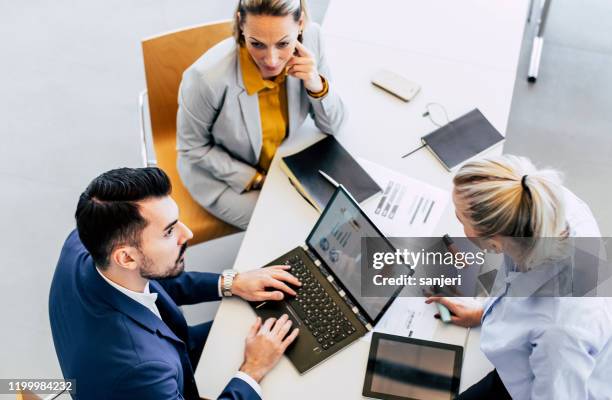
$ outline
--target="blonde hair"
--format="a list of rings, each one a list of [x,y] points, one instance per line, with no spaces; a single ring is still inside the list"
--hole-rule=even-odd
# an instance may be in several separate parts
[[[233,34],[237,43],[244,44],[244,38],[241,24],[246,20],[247,15],[256,15],[283,16],[292,15],[295,22],[298,22],[302,17],[305,24],[308,19],[308,14],[305,0],[239,0],[237,8],[234,14],[234,21]]]
[[[561,181],[561,173],[551,169],[537,169],[528,158],[510,155],[503,155],[491,158],[469,162],[462,166],[454,177],[455,194],[467,204],[466,214],[477,233],[483,237],[501,236],[507,238],[531,238],[531,240],[521,239],[517,241],[524,252],[522,264],[531,266],[535,263],[560,256],[560,249],[553,238],[564,239],[568,233]],[[547,238],[538,242],[538,238]]]

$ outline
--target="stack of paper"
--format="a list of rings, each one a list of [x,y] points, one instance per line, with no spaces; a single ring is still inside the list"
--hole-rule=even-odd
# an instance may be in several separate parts
[[[365,159],[358,159],[361,165],[383,190],[383,192],[370,199],[362,205],[363,209],[372,220],[387,237],[426,237],[432,234],[450,200],[449,192],[399,173]]]

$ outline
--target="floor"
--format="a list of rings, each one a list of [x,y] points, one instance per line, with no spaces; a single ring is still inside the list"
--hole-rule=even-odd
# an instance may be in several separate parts
[[[609,19],[612,14],[612,2],[605,0],[586,0],[578,2],[569,0],[553,0],[545,33],[544,51],[542,57],[539,76],[535,85],[526,81],[534,24],[529,25],[524,39],[507,132],[506,152],[530,157],[537,165],[556,167],[564,173],[566,186],[589,204],[598,221],[603,236],[612,236],[612,208],[610,204],[612,189],[612,109],[612,26]]]
[[[234,2],[209,0],[182,0],[180,4],[169,0],[145,0],[130,2],[121,0],[57,1],[31,0],[27,2],[1,2],[0,9],[0,118],[1,123],[0,174],[3,190],[0,199],[0,219],[5,225],[0,237],[4,259],[0,289],[3,323],[0,332],[0,378],[61,377],[51,339],[47,311],[48,288],[62,242],[74,225],[73,214],[78,196],[92,177],[117,166],[139,166],[137,96],[145,85],[139,42],[142,38],[181,27],[226,18],[232,14]],[[566,174],[567,185],[592,206],[604,235],[612,235],[611,179],[612,155],[612,41],[612,3],[606,0],[555,0],[552,6],[539,79],[536,84],[527,84],[525,78],[532,34],[530,25],[526,32],[507,134],[506,152],[530,156],[540,164],[561,168]],[[200,268],[218,270],[231,265],[241,239],[240,235],[228,238],[223,246],[214,243],[192,249],[188,260],[207,260]],[[185,310],[191,321],[215,314],[213,306]],[[310,0],[314,20],[322,20],[328,0]]]

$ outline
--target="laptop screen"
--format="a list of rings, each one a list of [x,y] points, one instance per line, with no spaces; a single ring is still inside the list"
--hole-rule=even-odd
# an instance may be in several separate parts
[[[335,277],[361,307],[372,321],[376,322],[388,303],[393,299],[388,297],[361,297],[361,272],[362,264],[361,237],[384,237],[343,188],[339,187],[333,195],[309,236],[307,240],[307,244],[329,268]],[[387,248],[382,251],[395,251],[389,243]],[[379,242],[388,243],[385,239]]]

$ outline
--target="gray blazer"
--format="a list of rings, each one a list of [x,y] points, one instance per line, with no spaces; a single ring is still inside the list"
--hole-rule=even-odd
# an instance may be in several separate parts
[[[254,175],[262,146],[262,132],[257,92],[249,97],[244,86],[237,48],[234,38],[228,38],[209,50],[184,72],[178,95],[177,135],[178,169],[181,179],[194,198],[205,207],[210,206],[228,187],[238,193],[242,192]],[[323,98],[315,99],[308,95],[301,80],[288,76],[286,82],[289,122],[288,135],[298,130],[309,113],[317,126],[323,133],[332,134],[337,133],[345,117],[345,108],[335,90],[324,54],[319,26],[310,23],[303,32],[303,43],[315,56],[319,73],[329,81],[329,91]]]

